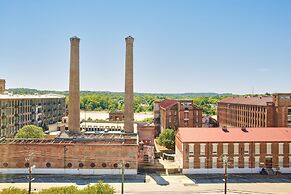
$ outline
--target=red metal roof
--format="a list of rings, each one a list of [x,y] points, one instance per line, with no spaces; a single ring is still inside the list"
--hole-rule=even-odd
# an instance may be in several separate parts
[[[242,131],[241,128],[227,128],[228,132],[224,132],[221,128],[179,128],[176,136],[183,142],[193,143],[198,142],[256,142],[271,141],[280,142],[287,141],[291,142],[291,128],[246,128],[247,132]]]
[[[220,103],[238,104],[252,105],[265,106],[267,105],[267,102],[272,102],[273,98],[270,96],[266,97],[232,97],[226,98],[220,101]]]
[[[167,109],[168,108],[172,106],[178,102],[177,100],[165,99],[166,100],[162,100],[160,103],[160,107]]]

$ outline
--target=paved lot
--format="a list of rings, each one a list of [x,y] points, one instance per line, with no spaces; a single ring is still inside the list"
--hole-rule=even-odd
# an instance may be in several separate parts
[[[199,175],[183,176],[185,175],[162,176],[155,174],[148,175],[126,176],[125,193],[130,194],[138,193],[142,194],[151,193],[172,194],[176,193],[183,194],[201,193],[209,194],[224,193],[224,186],[221,175]],[[291,194],[291,175],[281,176],[272,176],[274,177],[251,175],[231,175],[229,178],[228,193],[233,194]],[[116,189],[117,193],[120,193],[120,176],[64,176],[66,177],[58,176],[38,175],[32,185],[33,189],[38,190],[51,187],[73,185],[80,187],[84,187],[90,183],[95,183],[99,180],[102,180],[112,185]],[[0,189],[12,186],[23,188],[27,188],[27,183],[24,176],[5,176],[1,175],[0,179],[2,183],[0,183]],[[15,183],[7,182],[13,180]]]

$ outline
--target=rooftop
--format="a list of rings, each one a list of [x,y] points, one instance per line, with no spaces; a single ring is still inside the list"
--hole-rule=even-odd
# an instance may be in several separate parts
[[[239,104],[250,105],[266,106],[267,104],[267,102],[272,102],[273,100],[274,99],[270,96],[264,97],[265,96],[253,97],[245,96],[247,97],[232,97],[226,98],[220,101],[219,103]]]
[[[244,131],[240,128],[227,128],[227,132],[223,131],[222,128],[179,128],[176,136],[183,142],[193,143],[198,142],[267,142],[265,141],[274,142],[282,142],[287,141],[291,142],[291,128],[246,128],[246,131]]]
[[[160,101],[160,107],[165,108],[165,109],[169,108],[174,105],[178,102],[177,100],[167,99]]]
[[[92,144],[136,144],[137,140],[137,135],[135,134],[121,134],[109,133],[89,134],[83,133],[77,134],[69,133],[65,133],[65,135],[62,135],[62,134],[58,137],[54,139],[24,139],[4,138],[0,139],[0,144],[85,144],[83,143]]]
[[[65,98],[65,96],[57,94],[53,94],[37,95],[39,94],[31,95],[21,95],[5,94],[0,94],[0,100],[3,99],[44,99],[61,98]]]

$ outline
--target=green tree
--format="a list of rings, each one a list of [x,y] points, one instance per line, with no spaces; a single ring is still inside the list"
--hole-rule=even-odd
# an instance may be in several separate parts
[[[158,143],[163,146],[164,146],[169,149],[174,149],[175,145],[175,131],[172,129],[166,128],[168,129],[166,129],[159,135],[158,139]]]
[[[15,137],[18,138],[44,138],[44,136],[43,129],[34,125],[27,125],[23,127],[17,132],[17,133]]]

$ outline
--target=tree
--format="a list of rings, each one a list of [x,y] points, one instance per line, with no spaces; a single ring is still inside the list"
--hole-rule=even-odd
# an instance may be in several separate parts
[[[174,149],[175,145],[175,131],[172,129],[166,128],[168,129],[166,129],[159,135],[158,139],[158,143],[163,146],[165,146],[165,147],[170,149]]]
[[[18,138],[44,138],[44,136],[43,129],[34,125],[27,125],[23,127],[17,132],[17,133],[15,137]]]

